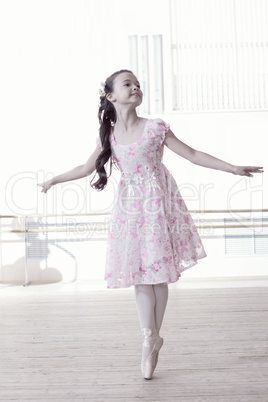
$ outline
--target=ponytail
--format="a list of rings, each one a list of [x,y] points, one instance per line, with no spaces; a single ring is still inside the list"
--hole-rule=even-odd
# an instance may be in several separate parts
[[[112,128],[116,122],[116,111],[112,103],[105,96],[113,91],[113,84],[114,80],[118,75],[122,73],[127,72],[132,73],[128,70],[121,70],[111,75],[106,81],[104,85],[103,93],[100,97],[100,103],[99,107],[98,116],[100,126],[99,131],[100,140],[102,145],[102,150],[97,159],[95,165],[97,173],[99,177],[95,183],[91,184],[95,177],[95,174],[90,183],[91,187],[99,191],[103,190],[106,187],[108,179],[111,175],[112,171],[112,166],[113,162],[111,157],[112,155],[110,140],[110,135]],[[110,160],[110,173],[108,177],[105,168],[105,164]]]

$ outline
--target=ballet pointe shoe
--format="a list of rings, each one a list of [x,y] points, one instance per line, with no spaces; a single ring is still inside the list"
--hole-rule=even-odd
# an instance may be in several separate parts
[[[150,353],[146,359],[142,359],[141,365],[141,369],[143,377],[148,380],[152,379],[158,360],[158,358],[159,352],[163,344],[163,340],[164,339],[159,336],[159,330],[155,329],[144,328],[142,330],[144,337],[144,339],[143,348],[147,348],[151,349]]]

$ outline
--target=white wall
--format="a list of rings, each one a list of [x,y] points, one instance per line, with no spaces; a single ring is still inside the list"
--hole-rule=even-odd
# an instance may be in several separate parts
[[[3,62],[0,66],[0,78],[1,82],[0,103],[1,112],[0,127],[2,140],[0,150],[0,214],[24,215],[37,214],[87,213],[97,211],[109,211],[113,202],[113,196],[119,176],[116,170],[105,191],[98,193],[90,188],[89,179],[60,185],[54,188],[44,197],[36,183],[63,172],[86,161],[95,146],[98,129],[97,113],[99,83],[116,70],[128,67],[127,34],[144,34],[162,33],[168,40],[168,9],[166,1],[140,1],[133,2],[124,0],[62,1],[52,2],[27,0],[0,2],[0,51]],[[235,164],[248,164],[265,166],[266,156],[266,132],[268,112],[214,113],[173,113],[167,110],[163,118],[170,123],[172,129],[178,138],[195,148],[199,149]],[[249,179],[194,166],[165,148],[164,162],[176,179],[189,209],[265,208],[267,204],[267,180],[264,175]],[[47,262],[31,261],[29,267],[31,280],[67,280],[75,278],[76,268],[78,279],[103,278],[105,257],[105,242],[88,242],[71,246],[76,261],[63,251],[51,252]],[[266,259],[242,260],[218,259],[221,243],[216,240],[207,240],[205,244],[209,257],[199,263],[198,267],[186,272],[185,276],[266,275]],[[22,234],[2,235],[0,280],[22,280],[24,273],[24,247]],[[14,220],[2,222],[2,230],[18,227]],[[167,61],[164,66],[167,78],[170,66]]]

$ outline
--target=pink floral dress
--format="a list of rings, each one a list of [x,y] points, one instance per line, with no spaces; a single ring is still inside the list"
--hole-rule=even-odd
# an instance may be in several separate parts
[[[196,228],[178,189],[175,179],[162,162],[165,136],[169,129],[169,125],[160,119],[148,119],[142,135],[139,140],[129,145],[119,145],[111,131],[110,140],[113,160],[117,164],[121,172],[121,178],[117,189],[115,206],[111,212],[107,243],[106,256],[105,278],[108,288],[124,288],[139,284],[154,284],[163,283],[167,284],[175,282],[179,279],[181,272],[195,265],[197,260],[207,256]],[[96,143],[101,148],[100,138],[98,137]]]

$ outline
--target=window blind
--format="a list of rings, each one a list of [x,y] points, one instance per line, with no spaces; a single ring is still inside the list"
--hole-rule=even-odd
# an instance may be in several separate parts
[[[267,0],[170,0],[172,79],[172,96],[173,110],[221,111],[228,110],[266,110],[268,103],[268,7]]]

